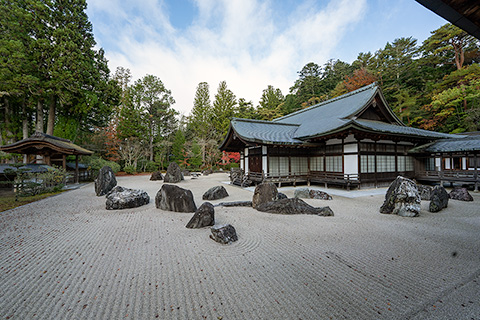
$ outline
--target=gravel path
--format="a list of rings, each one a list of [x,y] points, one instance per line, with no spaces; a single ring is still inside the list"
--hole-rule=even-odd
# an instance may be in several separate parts
[[[151,198],[150,204],[139,208],[114,211],[105,211],[105,197],[95,197],[93,184],[5,212],[0,214],[0,319],[351,319],[480,319],[480,194],[473,194],[475,201],[469,203],[451,200],[447,209],[437,213],[428,213],[428,202],[422,201],[421,217],[405,218],[378,213],[384,196],[374,195],[349,198],[334,196],[334,200],[307,200],[314,206],[331,206],[335,217],[273,215],[242,207],[231,208],[215,207],[216,223],[231,223],[237,231],[240,240],[230,245],[221,245],[209,239],[210,229],[186,229],[185,225],[193,214],[161,211],[155,208],[154,199],[163,182],[149,182],[149,176],[118,177],[119,186],[146,190]],[[198,207],[202,203],[201,196],[207,189],[229,179],[224,173],[192,180],[188,177],[177,185],[192,190]],[[229,198],[211,202],[251,200],[252,192],[225,184]],[[293,188],[284,192],[292,197]]]

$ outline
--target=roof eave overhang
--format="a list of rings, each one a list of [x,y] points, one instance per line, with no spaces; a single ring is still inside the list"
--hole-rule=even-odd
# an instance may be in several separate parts
[[[314,140],[322,139],[323,138],[328,139],[332,137],[332,135],[344,133],[350,130],[356,130],[367,133],[375,135],[386,135],[391,137],[402,138],[406,140],[410,140],[427,141],[433,141],[441,138],[432,137],[428,137],[421,135],[404,134],[381,131],[374,130],[360,125],[354,122],[355,121],[351,121],[346,124],[333,130],[317,135],[307,136],[299,138],[299,139],[307,141]]]
[[[25,154],[27,149],[31,148],[38,150],[49,149],[55,152],[63,154],[76,155],[91,155],[95,153],[88,150],[82,151],[70,148],[63,148],[55,145],[46,141],[40,140],[31,140],[23,142],[21,141],[8,145],[4,146],[0,146],[0,150],[9,153],[14,153]]]

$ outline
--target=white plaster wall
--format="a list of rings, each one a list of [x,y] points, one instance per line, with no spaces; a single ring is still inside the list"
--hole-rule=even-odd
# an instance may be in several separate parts
[[[355,142],[357,141],[354,136],[355,135],[351,134],[347,136],[344,141],[344,142],[348,143],[346,142]]]
[[[344,155],[344,173],[347,174],[358,174],[358,155]]]
[[[344,151],[345,153],[358,152],[358,144],[348,144],[344,145]]]
[[[466,157],[462,157],[462,170],[467,170],[467,161]]]
[[[340,139],[330,139],[326,141],[326,145],[341,144],[342,142],[342,140]]]
[[[265,172],[267,172],[268,165],[267,162],[267,146],[262,146],[262,170]]]

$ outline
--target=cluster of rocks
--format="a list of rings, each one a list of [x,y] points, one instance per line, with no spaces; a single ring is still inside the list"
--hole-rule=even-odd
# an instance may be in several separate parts
[[[449,198],[454,200],[467,201],[472,201],[474,200],[466,188],[462,187],[455,187],[449,194]]]
[[[157,193],[155,199],[155,203],[157,208],[162,210],[178,212],[194,212],[193,216],[186,225],[186,228],[203,228],[212,226],[210,238],[222,244],[227,244],[239,240],[232,225],[215,226],[215,213],[214,206],[209,202],[204,202],[197,210],[192,191],[173,185],[163,184],[161,188]],[[228,196],[227,192],[223,186],[216,186],[206,191],[202,198],[205,200],[217,200]]]
[[[112,210],[123,209],[139,207],[149,203],[150,197],[145,191],[141,190],[131,189],[118,186],[114,172],[109,166],[105,166],[99,171],[99,175],[95,181],[95,191],[97,196],[101,196],[106,195],[106,210]]]
[[[430,201],[429,208],[429,212],[438,212],[448,207],[449,199],[452,199],[466,201],[473,201],[473,197],[468,192],[467,188],[455,188],[448,194],[444,187],[438,185],[434,187],[422,185],[418,185],[413,181],[404,177],[398,176],[390,185],[385,197],[385,201],[380,209],[380,213],[391,214],[395,214],[407,217],[415,217],[419,215],[420,211],[420,206],[421,200],[425,200]]]
[[[252,201],[252,207],[259,211],[280,214],[309,214],[321,216],[333,216],[334,214],[330,207],[315,208],[297,197],[293,198],[288,198],[283,194],[278,192],[277,187],[272,183],[263,183],[258,185],[255,189]]]
[[[307,188],[296,188],[294,192],[294,197],[297,198],[315,199],[326,200],[332,200],[332,198],[328,193],[318,190],[311,189]]]

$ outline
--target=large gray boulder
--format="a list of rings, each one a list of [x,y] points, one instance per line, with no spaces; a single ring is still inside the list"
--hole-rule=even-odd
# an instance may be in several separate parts
[[[294,197],[297,198],[302,198],[306,199],[310,198],[310,192],[309,188],[296,188],[294,191]]]
[[[214,207],[211,203],[207,202],[204,202],[196,211],[194,215],[188,223],[187,222],[186,228],[201,228],[214,225]]]
[[[256,209],[259,211],[271,213],[282,214],[307,214],[323,216],[333,216],[334,214],[332,210],[328,207],[316,208],[308,204],[302,200],[298,198],[289,198],[285,199],[282,199],[265,203],[259,204]]]
[[[163,176],[161,172],[159,171],[154,171],[156,172],[152,172],[152,174],[150,178],[151,181],[156,181],[163,180]]]
[[[202,197],[203,200],[216,200],[224,198],[229,196],[228,192],[226,190],[223,186],[216,186],[211,188],[204,193]]]
[[[113,210],[131,208],[139,207],[149,203],[150,199],[149,195],[145,191],[141,190],[132,189],[124,188],[120,186],[116,186],[107,194],[106,199],[106,210]]]
[[[418,189],[421,200],[428,200],[428,202],[431,198],[433,187],[424,185],[417,185],[417,189]]]
[[[449,196],[447,192],[443,186],[435,186],[432,191],[431,197],[431,201],[429,205],[429,211],[432,212],[437,212],[447,207],[448,205]]]
[[[256,186],[252,200],[252,207],[255,208],[259,205],[265,203],[273,201],[278,198],[277,197],[278,191],[276,186],[272,183],[263,183]]]
[[[101,196],[105,195],[113,189],[117,184],[117,183],[114,172],[113,171],[110,166],[104,166],[104,167],[100,169],[97,179],[95,181],[95,191],[97,196]]]
[[[212,227],[211,228],[211,233],[210,238],[215,241],[224,244],[229,244],[229,243],[237,241],[238,239],[235,228],[231,225],[229,224],[225,224],[227,225],[216,225]]]
[[[182,212],[194,212],[198,209],[195,204],[192,192],[190,190],[184,189],[174,185],[163,184],[161,188],[157,193],[155,199],[156,208],[163,210],[169,211]]]
[[[421,204],[420,196],[415,182],[407,178],[400,176],[398,176],[390,185],[385,196],[385,200],[380,209],[380,213],[389,214],[395,214],[406,217],[415,217],[419,215]]]
[[[167,183],[177,183],[184,179],[182,172],[180,168],[177,163],[173,162],[171,163],[170,163],[167,169],[167,171],[164,177],[164,182]]]
[[[471,195],[466,188],[460,187],[456,187],[449,193],[449,197],[454,200],[467,201],[474,201],[473,197]]]

